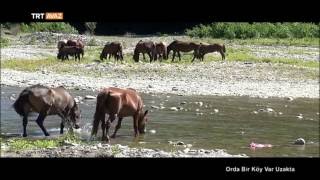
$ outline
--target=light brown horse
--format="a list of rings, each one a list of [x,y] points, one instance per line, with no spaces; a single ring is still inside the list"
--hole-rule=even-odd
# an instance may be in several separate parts
[[[203,61],[204,57],[205,54],[213,52],[219,52],[221,54],[222,58],[223,61],[225,58],[226,49],[224,44],[206,44],[200,43],[200,45],[197,51],[197,52],[192,60],[192,62],[193,62],[196,56],[202,61]]]
[[[166,61],[167,57],[167,48],[165,43],[163,42],[159,42],[161,43],[155,43],[156,49],[155,60],[159,58],[161,62],[162,59],[165,59]]]
[[[109,137],[108,133],[112,122],[118,117],[118,121],[113,134],[111,137],[115,138],[117,132],[121,126],[122,119],[125,117],[132,116],[133,118],[133,124],[135,136],[145,133],[145,125],[148,120],[146,116],[148,114],[148,110],[143,113],[143,102],[139,94],[135,90],[130,88],[126,89],[123,89],[112,87],[108,88],[105,88],[100,91],[97,97],[96,111],[95,111],[92,131],[91,136],[95,136],[98,131],[99,124],[101,121],[102,136],[102,140],[107,140],[109,143]],[[108,119],[105,118],[106,114],[109,115]]]
[[[155,60],[155,56],[156,52],[155,43],[151,41],[144,41],[140,40],[137,44],[134,50],[134,53],[133,58],[135,62],[139,62],[139,56],[141,52],[143,55],[143,59],[145,59],[145,55],[143,54],[147,53],[150,59],[150,63],[153,61],[151,60]]]
[[[108,42],[104,47],[100,55],[100,60],[103,60],[105,57],[106,59],[109,53],[109,60],[111,56],[115,56],[114,57],[117,61],[118,59],[123,60],[123,55],[122,46],[120,42]]]
[[[38,84],[25,88],[20,94],[18,98],[13,105],[14,109],[19,115],[23,116],[23,137],[27,137],[26,128],[28,121],[28,116],[30,112],[35,112],[40,113],[36,121],[38,125],[46,136],[49,136],[49,134],[43,125],[44,118],[49,115],[59,115],[62,119],[60,126],[60,134],[63,134],[63,129],[66,121],[72,129],[71,122],[73,123],[73,127],[77,129],[79,128],[80,115],[80,111],[73,97],[67,92],[65,88],[61,86],[56,88],[51,88],[44,86]]]
[[[172,49],[173,53],[172,61],[173,63],[176,53],[178,54],[179,60],[181,60],[181,56],[180,51],[183,52],[187,52],[194,51],[194,55],[199,47],[201,45],[193,42],[187,42],[176,40],[175,40],[167,47],[167,51],[168,57]]]

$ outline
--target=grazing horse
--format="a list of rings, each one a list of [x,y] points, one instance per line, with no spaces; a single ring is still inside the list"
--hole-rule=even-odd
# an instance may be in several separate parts
[[[122,119],[125,117],[132,116],[133,118],[133,125],[135,134],[135,138],[139,133],[141,134],[145,133],[145,125],[148,120],[146,116],[149,110],[143,112],[143,102],[139,94],[135,90],[130,88],[126,89],[123,89],[112,87],[108,88],[105,88],[100,91],[97,97],[96,111],[95,111],[92,131],[91,136],[95,136],[98,131],[99,124],[101,121],[102,136],[102,140],[107,140],[109,143],[109,138],[108,133],[112,122],[118,117],[118,121],[113,134],[111,137],[115,138],[117,132],[121,126]],[[108,119],[105,118],[106,114],[109,115]]]
[[[204,44],[200,43],[200,45],[198,49],[197,53],[192,60],[192,62],[193,62],[196,56],[202,61],[203,61],[204,57],[205,54],[213,52],[219,52],[221,54],[222,58],[223,61],[225,59],[225,55],[226,51],[225,46],[224,44]]]
[[[107,43],[104,47],[100,55],[100,60],[103,60],[105,57],[106,59],[109,53],[109,60],[111,56],[115,56],[114,57],[117,61],[118,59],[123,60],[123,55],[122,46],[120,42],[110,42],[112,43]]]
[[[165,43],[163,42],[159,42],[161,43],[157,43],[155,44],[156,48],[155,61],[158,57],[159,56],[160,61],[163,59],[165,59],[166,61],[167,57],[167,48]]]
[[[74,56],[75,60],[77,60],[77,58],[80,62],[80,54],[81,54],[83,58],[84,52],[83,48],[82,48],[75,46],[65,46],[61,48],[60,47],[57,57],[58,59],[62,59],[63,60],[68,59],[69,61],[69,55]]]
[[[151,41],[144,41],[140,40],[137,44],[134,50],[134,53],[133,58],[135,62],[139,62],[139,54],[142,53],[143,55],[143,59],[145,59],[145,55],[143,54],[147,53],[150,59],[150,64],[155,58],[156,51],[155,44],[155,43]]]
[[[65,88],[61,86],[56,88],[51,88],[44,86],[38,84],[25,88],[20,94],[18,98],[13,105],[16,112],[23,117],[23,137],[27,137],[26,128],[28,121],[28,114],[31,112],[35,112],[40,113],[36,121],[36,122],[46,136],[50,136],[46,129],[43,125],[44,119],[49,115],[57,115],[62,118],[60,126],[60,134],[63,134],[63,129],[66,121],[72,129],[71,122],[72,122],[74,128],[79,129],[80,111],[73,97],[67,92]]]
[[[172,62],[174,61],[175,55],[177,52],[179,59],[180,60],[181,60],[181,56],[180,51],[183,52],[189,52],[193,50],[195,55],[196,53],[196,51],[199,47],[201,45],[193,42],[185,42],[177,40],[174,40],[167,48],[167,52],[168,56],[169,56],[171,49],[173,52]]]

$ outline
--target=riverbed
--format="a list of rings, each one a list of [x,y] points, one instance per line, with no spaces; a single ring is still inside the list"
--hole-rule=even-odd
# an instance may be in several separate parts
[[[170,151],[177,148],[177,146],[173,146],[171,142],[181,141],[185,144],[191,144],[192,148],[203,149],[224,149],[231,154],[245,154],[251,157],[319,157],[319,100],[311,98],[256,98],[245,96],[220,96],[198,95],[187,96],[183,95],[158,93],[145,93],[141,94],[145,104],[145,108],[150,110],[149,121],[147,127],[147,133],[137,139],[133,138],[132,118],[124,118],[122,127],[119,131],[116,139],[111,139],[111,144],[118,144],[127,145],[131,147],[140,147]],[[12,86],[1,86],[1,133],[10,136],[19,136],[22,132],[22,119],[16,114],[11,106],[23,88]],[[91,129],[91,124],[96,102],[93,98],[92,100],[81,100],[80,105],[82,112],[81,130],[79,134],[84,141],[88,141]],[[59,130],[60,118],[57,116],[50,116],[45,121],[45,125],[52,136],[59,135]],[[37,114],[31,115],[27,130],[30,137],[43,137],[42,132],[35,122]],[[83,97],[87,95],[97,96],[97,91],[79,90],[69,90],[74,97],[79,96]],[[252,142],[266,144],[272,144],[271,148],[252,149],[248,146]],[[294,141],[300,137],[306,140],[306,145],[294,145]],[[112,125],[112,132],[116,122]]]

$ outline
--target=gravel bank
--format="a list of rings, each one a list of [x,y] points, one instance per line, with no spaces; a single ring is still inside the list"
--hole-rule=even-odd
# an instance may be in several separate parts
[[[103,87],[113,86],[122,87],[131,87],[136,89],[140,92],[149,93],[170,93],[184,95],[207,95],[230,96],[241,96],[260,97],[264,98],[269,97],[291,97],[296,98],[300,97],[315,98],[319,98],[319,81],[303,77],[308,75],[309,69],[300,68],[291,70],[287,67],[281,67],[284,65],[271,65],[266,63],[260,64],[249,64],[237,62],[214,62],[210,63],[200,63],[185,65],[165,64],[155,63],[151,64],[147,63],[143,63],[135,65],[121,64],[95,64],[83,65],[81,64],[75,65],[73,74],[59,74],[44,70],[41,72],[27,72],[5,69],[1,69],[1,84],[6,85],[23,87],[40,83],[45,85],[52,86],[62,85],[69,88],[97,90]],[[90,73],[96,71],[101,73],[101,77],[84,76],[82,71]],[[319,73],[319,70],[313,70],[313,73]]]
[[[125,158],[129,157],[148,158],[167,158],[171,157],[175,158],[184,157],[186,158],[191,157],[205,158],[216,157],[248,157],[244,154],[238,155],[231,155],[224,151],[219,149],[215,150],[194,149],[186,148],[182,150],[178,150],[174,152],[166,152],[161,150],[157,150],[141,148],[131,148],[127,146],[123,146],[118,144],[116,145],[103,144],[99,143],[95,145],[85,145],[77,144],[71,143],[73,144],[62,146],[62,147],[43,149],[28,150],[18,151],[12,151],[2,150],[1,157],[56,157],[54,158],[61,157],[108,157]],[[3,150],[7,147],[2,147]]]

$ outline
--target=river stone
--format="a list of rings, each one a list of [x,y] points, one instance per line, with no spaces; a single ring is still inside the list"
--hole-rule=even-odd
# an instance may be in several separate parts
[[[288,97],[286,98],[288,101],[292,101],[294,99],[292,97]]]
[[[170,110],[174,111],[178,111],[177,107],[171,107]]]
[[[181,102],[180,105],[183,105],[188,103],[185,101]]]
[[[155,134],[156,132],[157,131],[153,129],[149,131],[151,134]]]
[[[87,95],[86,94],[85,99],[95,99],[96,97],[95,96]]]
[[[185,143],[181,141],[179,141],[175,144],[178,145],[185,145]]]
[[[266,111],[269,112],[273,112],[275,111],[271,108],[266,108]]]
[[[305,140],[303,138],[299,138],[295,140],[294,144],[299,145],[305,145]]]
[[[152,105],[151,108],[155,109],[159,109],[159,107],[157,106]]]
[[[178,88],[176,87],[172,87],[172,91],[178,91]]]
[[[214,109],[214,112],[217,113],[220,111],[218,109]]]

